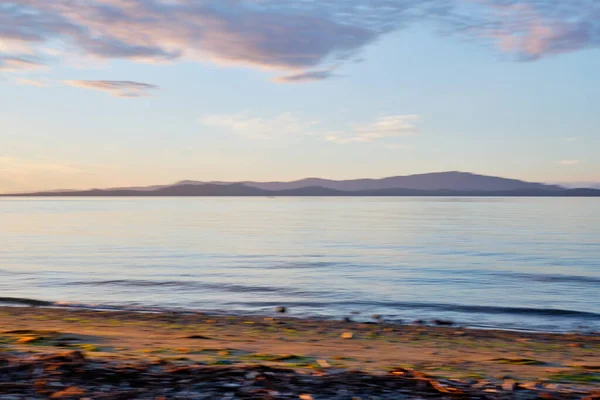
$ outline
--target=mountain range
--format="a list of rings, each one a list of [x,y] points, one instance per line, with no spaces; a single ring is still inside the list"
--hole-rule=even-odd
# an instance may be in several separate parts
[[[75,191],[55,191],[17,194],[23,196],[561,196],[600,196],[600,190],[589,188],[574,188],[568,189],[562,186],[528,182],[512,179],[474,174],[465,172],[452,171],[373,179],[335,180],[311,178],[288,182],[223,182],[181,181],[170,185],[81,190]]]
[[[589,182],[563,182],[557,183],[555,184],[566,188],[585,188],[600,189],[600,182],[591,182],[587,181]]]

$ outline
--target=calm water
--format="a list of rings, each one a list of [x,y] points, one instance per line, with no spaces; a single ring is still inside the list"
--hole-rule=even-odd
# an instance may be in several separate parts
[[[365,319],[376,312],[391,320],[411,321],[416,318],[450,318],[464,325],[543,330],[600,330],[600,204],[597,199],[523,198],[136,198],[34,199],[0,198],[0,297],[30,298],[90,305],[175,308],[269,314],[275,305],[288,305],[293,315],[342,317],[358,310]]]

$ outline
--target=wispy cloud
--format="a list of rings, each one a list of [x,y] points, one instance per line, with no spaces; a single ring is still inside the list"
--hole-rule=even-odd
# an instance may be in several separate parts
[[[501,51],[517,55],[521,60],[534,60],[546,56],[600,46],[600,3],[596,0],[371,0],[367,2],[359,0],[127,0],[92,0],[84,1],[62,0],[4,0],[0,6],[0,69],[10,71],[40,67],[34,58],[52,54],[56,60],[67,58],[125,59],[137,62],[161,62],[178,60],[211,61],[221,64],[243,65],[288,73],[274,80],[281,82],[303,82],[326,79],[334,76],[327,67],[359,59],[361,51],[382,36],[417,23],[441,26],[445,32],[466,35],[493,43]]]
[[[44,64],[41,63],[35,60],[19,57],[4,56],[0,53],[0,72],[11,72],[33,70],[37,69],[44,68]],[[0,30],[0,39],[2,39],[2,35]]]
[[[563,160],[559,161],[559,164],[564,166],[568,166],[580,164],[580,161],[578,160]]]
[[[266,117],[253,115],[249,112],[234,114],[208,115],[199,119],[200,123],[205,126],[219,128],[231,133],[237,134],[252,139],[272,139],[278,137],[284,137],[292,135],[311,135],[319,137],[329,142],[341,144],[354,143],[364,143],[387,139],[417,135],[416,123],[421,119],[416,115],[394,115],[381,117],[372,122],[364,123],[355,123],[336,131],[332,131],[319,121],[300,117],[291,113],[285,113],[275,116]],[[410,148],[406,145],[388,143],[387,146],[392,149]]]
[[[417,115],[410,114],[408,115],[394,115],[382,117],[371,123],[361,124],[354,124],[349,131],[333,132],[326,137],[328,141],[342,144],[358,142],[370,142],[381,139],[413,136],[417,134],[417,129],[415,124],[419,121],[420,117]]]
[[[77,87],[94,90],[104,91],[116,97],[127,98],[145,97],[150,96],[152,91],[158,89],[158,86],[150,84],[130,81],[108,81],[102,80],[98,81],[90,80],[73,80],[64,82],[66,85]]]
[[[517,55],[521,60],[528,61],[536,60],[546,56],[576,51],[600,46],[600,4],[595,0],[571,0],[567,1],[529,0],[486,0],[472,2],[469,15],[465,15],[460,23],[465,27],[467,32],[479,37],[491,39],[501,51]]]
[[[336,76],[333,67],[329,69],[321,70],[309,71],[293,74],[277,77],[273,79],[274,82],[283,83],[302,83],[319,81],[327,79]]]
[[[49,86],[44,82],[42,81],[37,79],[19,78],[15,81],[19,84],[29,86],[44,87]]]
[[[571,137],[563,139],[566,141],[571,141],[569,142],[576,141],[580,138],[578,137]]]
[[[291,113],[285,113],[272,117],[262,117],[252,116],[248,111],[236,114],[228,114],[205,116],[198,121],[205,126],[221,128],[232,133],[247,137],[253,139],[271,139],[276,137],[294,135],[303,135],[312,134],[320,122],[315,120],[307,120],[296,116]]]

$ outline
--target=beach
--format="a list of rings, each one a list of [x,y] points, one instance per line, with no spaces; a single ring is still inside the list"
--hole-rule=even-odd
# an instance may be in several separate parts
[[[375,319],[370,323],[346,321],[291,318],[274,312],[267,316],[215,315],[199,313],[142,313],[32,307],[1,307],[0,312],[0,366],[3,372],[0,383],[0,399],[76,398],[103,399],[305,398],[328,399],[446,398],[451,395],[472,398],[556,398],[591,399],[600,394],[600,338],[599,334],[559,334],[467,329],[454,326],[436,326],[432,320],[408,325],[391,324]],[[128,378],[126,373],[122,378],[97,382],[89,376],[118,375],[127,368],[138,371]],[[172,380],[179,368],[182,382]],[[89,372],[86,379],[76,377],[84,370]],[[39,365],[28,373],[27,365]],[[145,382],[138,388],[134,382]],[[260,375],[265,382],[255,381]]]

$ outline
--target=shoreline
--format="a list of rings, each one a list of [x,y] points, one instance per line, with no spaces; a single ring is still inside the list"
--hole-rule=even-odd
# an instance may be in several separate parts
[[[253,312],[219,310],[218,309],[202,310],[195,309],[140,306],[125,306],[76,303],[42,300],[30,298],[10,297],[0,297],[0,309],[6,307],[35,307],[60,310],[73,310],[107,312],[142,313],[189,315],[210,315],[228,317],[270,317],[283,315],[273,311],[269,312],[265,310]],[[437,318],[430,317],[407,322],[403,319],[386,319],[385,324],[403,326],[416,324],[426,326],[447,326],[475,330],[482,330],[503,331],[519,333],[537,333],[564,334],[595,335],[600,334],[600,330],[596,330],[588,327],[577,329],[568,329],[559,330],[522,328],[511,326],[482,325],[464,323],[443,317]],[[544,312],[551,316],[560,315],[575,315],[596,317],[600,315],[594,313],[562,309],[535,309],[535,311]],[[283,314],[287,318],[302,320],[329,321],[340,321],[340,316],[297,315]],[[349,319],[357,323],[373,323],[373,317],[368,318],[358,313],[352,313],[348,316],[341,319]],[[530,311],[534,309],[512,308],[513,312]],[[464,308],[469,306],[455,305],[456,308]],[[381,323],[385,316],[382,316]]]
[[[446,326],[405,325],[294,318],[281,314],[277,317],[220,315],[204,313],[148,313],[125,311],[98,311],[78,309],[0,306],[0,356],[11,354],[18,359],[28,354],[54,354],[70,350],[81,351],[87,359],[118,363],[162,363],[211,368],[253,368],[257,366],[286,369],[299,374],[341,374],[358,371],[369,376],[387,376],[393,371],[405,371],[409,374],[421,374],[429,379],[452,381],[457,385],[476,386],[486,382],[499,388],[511,381],[524,385],[522,390],[558,390],[591,393],[600,389],[600,335],[571,333],[558,334],[475,329]]]

